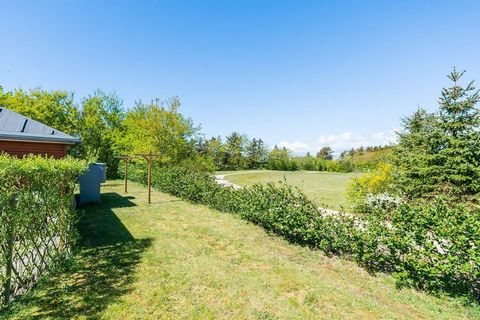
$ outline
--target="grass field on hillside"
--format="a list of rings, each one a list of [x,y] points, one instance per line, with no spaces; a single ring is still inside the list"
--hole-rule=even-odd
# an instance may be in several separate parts
[[[321,206],[332,209],[339,210],[343,209],[347,210],[351,210],[347,197],[347,185],[349,180],[353,177],[359,175],[355,173],[317,172],[311,171],[243,171],[220,173],[218,174],[226,174],[226,179],[231,182],[241,186],[245,186],[257,183],[263,183],[283,181],[284,177],[289,184],[299,187],[309,198],[313,200]]]
[[[81,237],[79,247],[68,270],[59,271],[48,277],[35,289],[18,301],[8,313],[0,314],[1,319],[261,319],[472,319],[480,317],[480,307],[463,307],[458,300],[435,297],[409,289],[397,289],[391,276],[382,275],[373,276],[353,263],[324,256],[321,252],[290,244],[280,238],[267,234],[264,230],[233,215],[221,213],[202,206],[189,204],[177,198],[154,191],[151,205],[146,205],[146,189],[131,182],[129,195],[124,195],[122,181],[109,181],[102,189],[102,204],[86,207],[79,224]]]

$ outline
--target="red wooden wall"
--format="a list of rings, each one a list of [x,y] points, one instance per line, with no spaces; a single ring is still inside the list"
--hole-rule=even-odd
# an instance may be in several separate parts
[[[17,141],[0,141],[0,152],[4,152],[11,155],[20,156],[30,154],[52,156],[55,158],[64,158],[67,154],[67,149],[68,145],[64,144],[54,143],[23,142]]]

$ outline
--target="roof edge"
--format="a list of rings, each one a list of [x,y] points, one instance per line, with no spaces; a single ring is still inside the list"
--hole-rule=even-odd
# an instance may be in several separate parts
[[[29,134],[20,134],[16,133],[10,134],[11,133],[0,132],[0,140],[15,141],[36,142],[55,143],[72,144],[76,144],[81,142],[80,138],[74,137],[50,136],[37,135]]]

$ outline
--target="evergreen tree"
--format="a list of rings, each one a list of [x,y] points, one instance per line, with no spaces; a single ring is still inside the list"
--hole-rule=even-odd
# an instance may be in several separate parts
[[[259,168],[266,163],[268,155],[267,149],[262,139],[257,139],[253,138],[247,145],[245,150],[249,169],[250,168]]]
[[[439,155],[443,165],[444,172],[441,176],[441,183],[452,190],[455,194],[472,194],[480,191],[480,147],[480,116],[477,104],[479,100],[479,91],[475,89],[473,81],[468,83],[466,87],[462,87],[458,82],[465,72],[459,72],[454,69],[448,78],[455,83],[449,88],[443,89],[440,101],[440,110],[439,115],[442,138],[439,142],[440,146]]]
[[[403,132],[399,134],[399,143],[394,152],[394,163],[396,167],[397,182],[402,191],[412,197],[420,197],[438,193],[446,193],[456,196],[471,195],[480,192],[480,119],[477,104],[479,100],[479,91],[474,88],[473,81],[463,88],[458,82],[465,72],[459,72],[454,69],[448,77],[454,83],[451,87],[443,89],[439,102],[439,110],[434,113],[429,113],[422,109],[417,110],[412,116],[402,120]]]
[[[227,136],[225,145],[226,153],[227,158],[226,159],[227,166],[232,169],[242,169],[245,165],[245,160],[243,156],[245,142],[245,138],[237,132],[233,132],[231,135]]]
[[[333,158],[333,150],[331,147],[327,146],[323,147],[322,147],[316,155],[316,157],[325,160],[332,160]]]

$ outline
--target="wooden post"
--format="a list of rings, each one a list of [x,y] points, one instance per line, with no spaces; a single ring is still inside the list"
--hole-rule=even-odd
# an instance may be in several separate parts
[[[148,204],[151,204],[151,171],[152,157],[152,153],[150,152],[148,159]]]
[[[128,193],[128,166],[130,159],[129,157],[125,157],[124,162],[125,160],[125,180],[124,185],[125,193]]]
[[[124,192],[127,193],[128,193],[128,167],[129,163],[132,158],[132,157],[127,155],[123,155],[121,156],[117,156],[116,158],[122,159],[125,163],[125,171],[124,188]]]
[[[5,281],[3,290],[4,290],[3,294],[4,298],[3,304],[6,305],[9,303],[11,294],[11,289],[13,261],[13,236],[14,236],[12,223],[8,225],[7,235],[6,260],[7,263],[6,268]]]
[[[152,167],[152,163],[154,159],[160,157],[160,155],[152,154],[151,150],[148,154],[138,154],[138,156],[142,156],[147,160],[148,164],[148,204],[151,204],[151,181]]]

